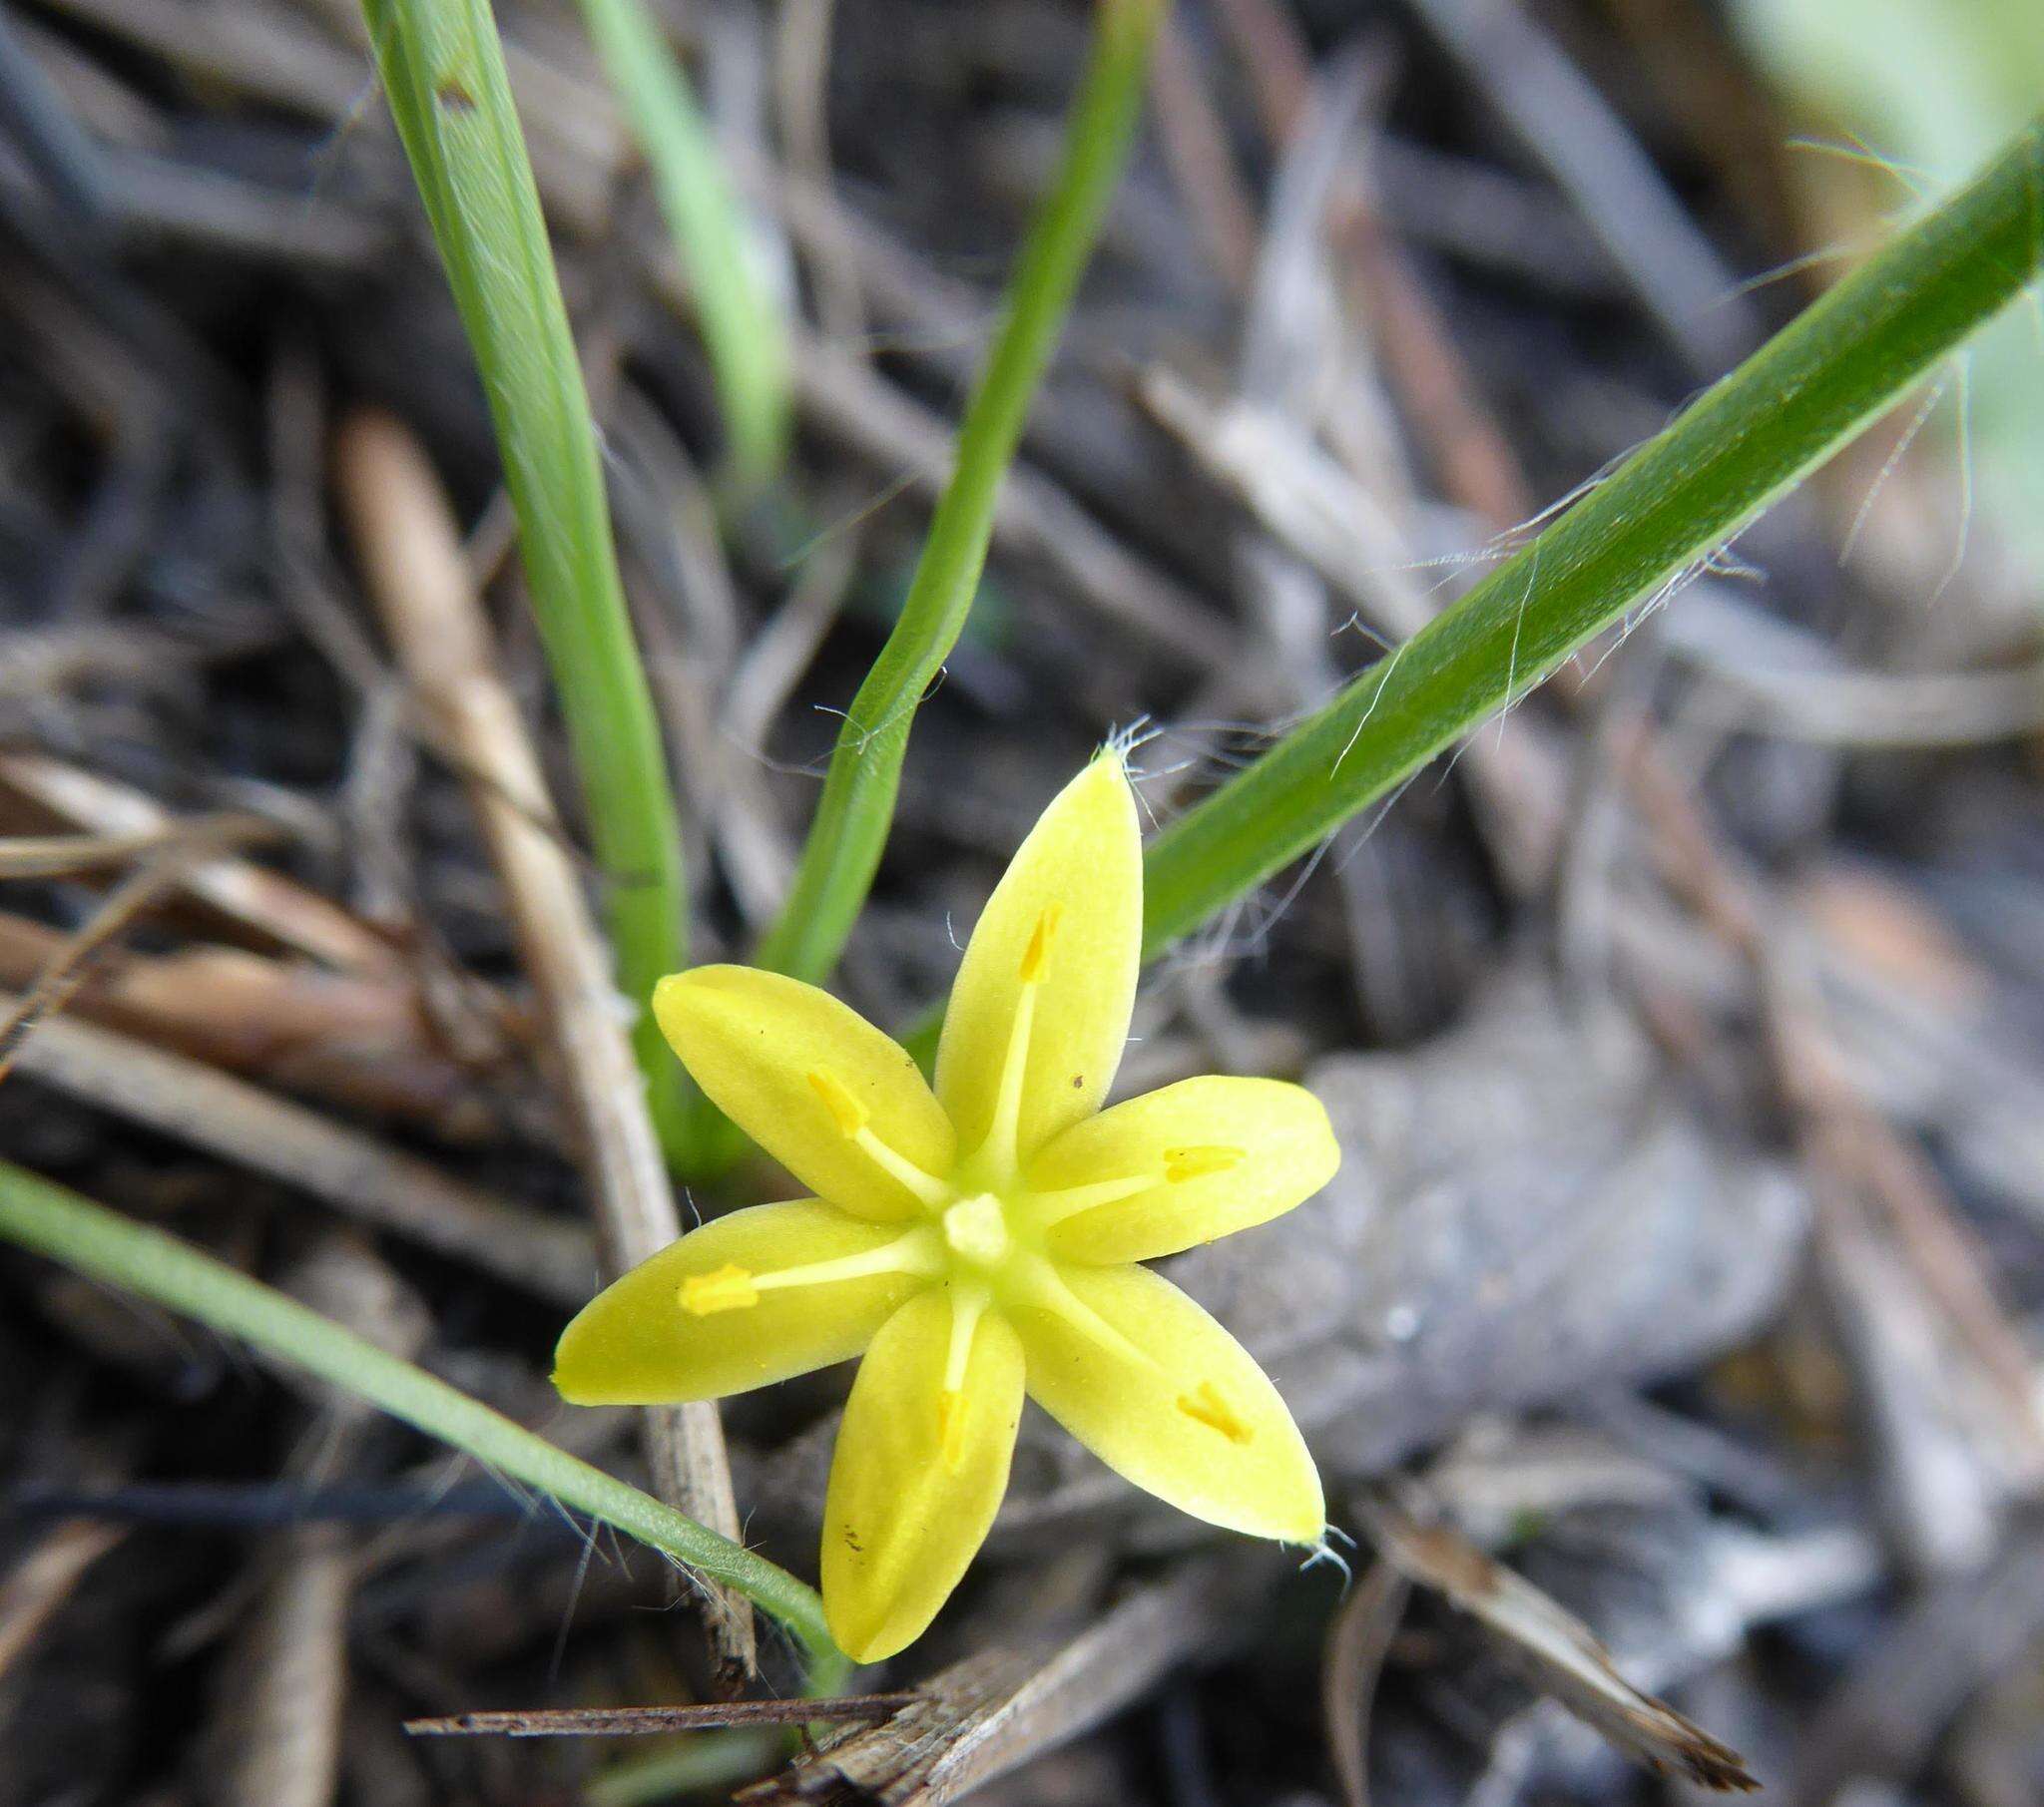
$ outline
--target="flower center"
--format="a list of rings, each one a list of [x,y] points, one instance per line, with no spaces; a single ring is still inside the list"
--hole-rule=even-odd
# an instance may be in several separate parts
[[[1136,1170],[1037,1192],[1025,1183],[1019,1130],[1038,1000],[1064,912],[1054,903],[1042,909],[1017,966],[1016,1002],[987,1134],[946,1176],[926,1171],[893,1147],[872,1128],[870,1110],[836,1072],[826,1066],[807,1070],[805,1080],[839,1133],[921,1205],[924,1214],[882,1245],[857,1253],[763,1273],[732,1264],[682,1280],[677,1303],[695,1317],[755,1307],[766,1293],[898,1274],[947,1287],[951,1324],[937,1403],[936,1441],[946,1471],[961,1473],[975,1429],[968,1377],[977,1330],[988,1309],[1040,1310],[1054,1314],[1129,1368],[1171,1383],[1176,1409],[1234,1445],[1248,1444],[1254,1432],[1227,1393],[1208,1377],[1179,1390],[1180,1379],[1157,1355],[1138,1347],[1073,1291],[1044,1247],[1045,1232],[1071,1217],[1158,1189],[1195,1182],[1231,1171],[1246,1158],[1243,1147],[1195,1142],[1164,1147]]]
[[[945,1241],[953,1253],[974,1267],[989,1268],[999,1264],[1009,1252],[1010,1237],[1001,1201],[991,1193],[981,1193],[950,1204],[942,1212],[941,1225]]]

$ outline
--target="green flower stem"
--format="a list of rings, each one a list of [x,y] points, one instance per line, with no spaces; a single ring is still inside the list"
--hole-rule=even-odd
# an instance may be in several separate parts
[[[674,55],[639,0],[581,0],[584,19],[650,168],[659,203],[677,247],[720,393],[730,445],[727,474],[732,490],[744,496],[771,479],[782,460],[789,421],[789,348],[777,301],[766,291],[748,247],[746,223],[702,114]]]
[[[817,1593],[774,1565],[520,1427],[504,1416],[260,1282],[172,1236],[139,1224],[11,1164],[0,1163],[0,1236],[246,1342],[364,1399],[506,1477],[534,1487],[565,1505],[619,1529],[749,1597],[785,1627],[817,1666],[840,1677],[844,1660],[829,1636]]]
[[[625,1756],[606,1764],[581,1788],[582,1807],[650,1807],[682,1797],[715,1793],[719,1799],[728,1798],[735,1789],[763,1774],[783,1752],[793,1754],[788,1735],[775,1730],[733,1729],[687,1734],[657,1750]]]
[[[592,416],[488,0],[362,0],[384,88],[481,375],[518,521],[525,573],[584,791],[595,852],[606,881],[609,925],[624,995],[642,1004],[659,978],[687,964],[687,901],[678,821],[657,716],[624,602]],[[648,1014],[635,1026],[634,1045],[669,1152],[684,1153],[684,1080]]]
[[[2044,120],[2039,120],[1968,186],[1862,264],[1484,581],[1159,835],[1146,857],[1145,951],[1154,955],[1245,895],[1402,781],[1481,720],[1519,698],[1586,643],[1699,564],[1956,350],[1965,337],[2037,278],[2044,255]]]
[[[1080,88],[1068,118],[1061,165],[1008,287],[1003,317],[960,429],[954,471],[935,512],[902,612],[846,714],[786,905],[756,951],[756,964],[819,984],[833,968],[874,877],[890,827],[912,716],[962,631],[983,570],[998,493],[1122,170],[1141,107],[1150,49],[1167,0],[1097,0],[1094,39]]]

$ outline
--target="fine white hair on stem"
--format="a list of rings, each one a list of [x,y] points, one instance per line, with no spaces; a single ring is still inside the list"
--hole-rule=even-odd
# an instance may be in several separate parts
[[[1957,374],[1957,450],[1960,493],[1955,543],[1951,559],[1930,600],[1934,606],[1957,577],[1967,555],[1973,509],[1973,492],[1971,426],[1971,354],[1963,347],[1955,355]]]
[[[1354,747],[1375,710],[1396,670],[1398,664],[1411,642],[1400,642],[1390,656],[1390,662],[1371,696],[1368,704],[1329,770],[1330,781],[1338,776],[1341,767]]]
[[[585,1586],[597,1544],[599,1527],[596,1521],[590,1521],[586,1527],[568,1595],[561,1609],[547,1669],[549,1686],[558,1682],[576,1609]]]
[[[1911,420],[1884,460],[1859,504],[1840,546],[1838,558],[1841,566],[1852,559],[1861,532],[1882,489],[1904,457],[1942,398],[1946,387],[1941,377],[1930,386]]]
[[[814,533],[777,561],[775,568],[781,574],[800,569],[818,549],[858,529],[918,483],[920,472],[908,468],[878,488],[872,496],[821,525]]]
[[[1527,576],[1514,615],[1513,633],[1509,651],[1505,684],[1498,710],[1498,738],[1501,746],[1507,718],[1514,701],[1519,651],[1525,616],[1536,591],[1543,541],[1536,538],[1529,551]]]
[[[895,722],[911,715],[939,692],[947,678],[948,667],[940,666],[929,682],[917,695],[904,699],[886,715],[855,735],[850,743],[854,756],[862,756],[873,740],[886,730]],[[824,777],[832,753],[789,769],[805,776]],[[814,704],[815,712],[849,723],[849,711],[832,705]]]
[[[1891,155],[1877,152],[1856,137],[1848,134],[1839,141],[1806,135],[1791,136],[1784,142],[1787,150],[1829,158],[1874,170],[1888,177],[1917,201],[1927,200],[1937,186],[1930,172]]]

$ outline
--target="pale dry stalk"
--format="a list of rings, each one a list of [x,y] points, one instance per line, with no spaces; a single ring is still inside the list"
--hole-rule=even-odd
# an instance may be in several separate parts
[[[385,416],[361,412],[342,425],[335,456],[336,478],[361,565],[399,661],[440,745],[458,760],[505,893],[574,1129],[609,1266],[619,1273],[674,1241],[681,1232],[676,1204],[633,1055],[610,959],[548,797],[537,755],[511,692],[498,675],[488,627],[448,502],[422,450],[402,426]],[[718,1411],[708,1403],[648,1411],[646,1440],[658,1492],[688,1516],[736,1540],[741,1534]],[[713,1589],[706,1609],[724,1678],[734,1683],[755,1668],[754,1626],[744,1599]]]

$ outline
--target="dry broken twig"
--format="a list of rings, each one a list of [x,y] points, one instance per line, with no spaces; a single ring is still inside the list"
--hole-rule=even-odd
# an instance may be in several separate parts
[[[987,1650],[946,1669],[914,1691],[911,1701],[888,1719],[803,1754],[786,1773],[748,1789],[738,1798],[754,1807],[802,1802],[872,1802],[887,1807],[942,1807],[1007,1771],[1099,1724],[1147,1691],[1161,1675],[1197,1654],[1205,1660],[1226,1652],[1243,1628],[1254,1563],[1202,1560],[1130,1595],[1064,1645]]]
[[[1322,1661],[1321,1698],[1323,1728],[1346,1807],[1369,1807],[1367,1756],[1370,1720],[1377,1684],[1411,1588],[1408,1579],[1389,1562],[1375,1563],[1331,1617]]]
[[[93,1564],[125,1538],[127,1527],[79,1519],[55,1526],[21,1558],[0,1583],[0,1678],[28,1650],[47,1621],[62,1605]]]
[[[1618,1748],[1657,1773],[1683,1773],[1709,1789],[1749,1793],[1760,1788],[1738,1755],[1669,1706],[1629,1684],[1589,1627],[1524,1579],[1499,1564],[1444,1524],[1422,1522],[1389,1488],[1371,1488],[1357,1495],[1357,1512],[1383,1557],[1411,1580],[1435,1589],[1490,1630],[1533,1685],[1612,1741]]]
[[[915,1701],[914,1693],[896,1692],[839,1698],[743,1700],[713,1703],[639,1707],[472,1711],[454,1715],[406,1720],[404,1729],[415,1736],[500,1735],[513,1737],[642,1735],[763,1725],[782,1725],[889,1718]]]
[[[395,1119],[453,1143],[474,1143],[502,1133],[509,1109],[522,1129],[544,1142],[558,1133],[507,1058],[482,1075],[442,1045],[415,986],[402,976],[355,974],[226,946],[195,944],[152,956],[111,948],[95,959],[67,1014],[262,1083],[265,1088],[313,1097],[374,1117]],[[62,932],[24,916],[0,913],[0,987],[24,991],[60,954],[66,942]],[[507,1010],[504,1027],[514,1038],[524,1026]]]
[[[386,972],[398,964],[397,952],[380,935],[337,905],[283,876],[243,860],[225,857],[195,864],[180,874],[181,887],[266,946],[283,946],[341,971]],[[157,835],[176,828],[176,818],[147,795],[113,779],[41,754],[18,752],[0,755],[0,792],[20,811],[65,823],[83,832],[120,836]]]
[[[258,818],[231,815],[182,823],[103,899],[86,923],[54,947],[22,997],[0,1019],[0,1082],[12,1069],[21,1044],[45,1016],[63,1010],[84,983],[93,964],[159,896],[181,883],[195,863],[215,861],[222,852],[267,837],[274,830]]]

